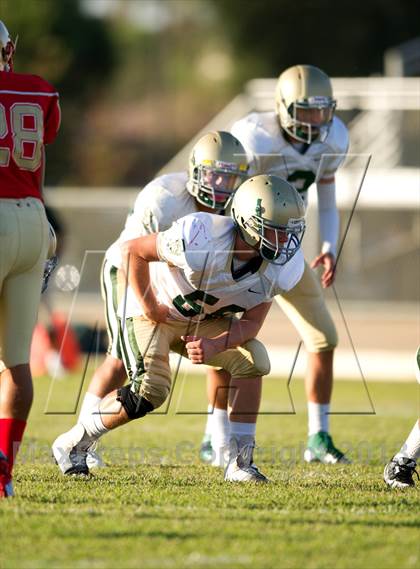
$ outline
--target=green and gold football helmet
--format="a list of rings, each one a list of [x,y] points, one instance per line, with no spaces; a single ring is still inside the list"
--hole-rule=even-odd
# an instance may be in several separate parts
[[[316,140],[323,141],[327,136],[334,114],[336,103],[334,99],[330,78],[320,69],[311,65],[296,65],[285,70],[280,76],[277,83],[275,95],[276,109],[281,127],[291,136],[299,141],[309,144]]]
[[[15,51],[15,44],[12,40],[6,27],[2,21],[0,21],[0,70],[7,71],[11,71],[13,66],[13,55]]]
[[[276,264],[283,265],[291,259],[300,248],[305,228],[305,208],[304,203],[298,192],[284,179],[271,175],[259,175],[251,178],[243,183],[236,191],[231,204],[231,215],[240,232],[241,236],[247,244],[258,250],[261,256],[266,260]]]
[[[217,211],[224,210],[233,193],[247,177],[248,163],[246,152],[241,143],[229,132],[215,131],[206,134],[197,141],[192,150],[189,161],[189,179],[187,185],[187,190],[199,203]]]

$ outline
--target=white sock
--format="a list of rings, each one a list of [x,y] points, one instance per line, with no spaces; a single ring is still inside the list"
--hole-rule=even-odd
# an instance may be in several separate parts
[[[241,451],[244,447],[255,446],[256,423],[246,423],[236,422],[230,421],[230,440],[229,457],[230,459],[234,458],[237,454],[238,450]]]
[[[404,457],[416,460],[416,459],[420,458],[420,429],[419,420],[415,424],[406,441],[399,452],[395,457]]]
[[[317,433],[322,431],[329,433],[329,414],[330,404],[321,404],[309,401],[308,402],[307,406],[308,408],[308,435],[310,436]]]
[[[101,400],[101,398],[90,392],[86,392],[84,397],[79,415],[78,422],[82,422],[86,418],[90,417],[92,413],[92,409],[96,408]]]
[[[213,413],[214,407],[210,404],[209,403],[207,410],[207,419],[204,436],[210,438],[212,434],[213,417]]]
[[[230,425],[228,417],[227,410],[215,408],[213,412],[213,419],[211,437],[212,449],[219,449],[227,446],[229,441],[230,429]]]
[[[212,466],[222,467],[226,466],[228,459],[229,442],[230,428],[227,410],[215,408],[213,412],[212,430],[211,437],[211,443],[213,454]]]
[[[90,409],[90,411],[80,422],[85,429],[88,436],[94,439],[97,439],[110,430],[104,426],[99,409],[99,404],[97,404],[96,407]]]
[[[256,430],[256,423],[245,423],[239,422],[229,421],[230,433],[230,437],[235,439],[240,440],[244,437],[251,437],[255,438]]]

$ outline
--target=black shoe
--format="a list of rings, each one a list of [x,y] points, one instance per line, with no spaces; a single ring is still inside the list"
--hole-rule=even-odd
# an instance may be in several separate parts
[[[414,472],[419,480],[419,476],[416,470],[416,460],[404,457],[394,457],[385,467],[383,476],[386,484],[392,488],[402,488],[413,487],[415,484],[413,478]]]

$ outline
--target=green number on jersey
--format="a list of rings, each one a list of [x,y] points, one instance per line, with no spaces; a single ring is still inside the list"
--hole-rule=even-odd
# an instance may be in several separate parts
[[[203,307],[195,301],[199,300],[200,301],[211,306],[217,303],[219,299],[212,295],[206,293],[200,290],[197,290],[187,294],[185,296],[179,295],[173,299],[173,304],[182,315],[186,317],[193,317],[198,315],[202,313]]]
[[[200,290],[196,290],[183,296],[179,295],[173,299],[173,304],[180,313],[185,317],[189,318],[200,315],[203,311],[203,306],[197,303],[196,301],[200,301],[205,304],[212,306],[218,302],[218,298],[210,294],[204,292]],[[237,305],[232,304],[228,306],[223,307],[211,314],[207,315],[206,318],[217,318],[222,317],[226,314],[236,312],[244,312],[245,309]]]
[[[222,307],[213,313],[206,316],[206,319],[210,319],[219,318],[236,313],[245,312],[246,309],[237,305],[233,304],[231,304],[224,307]]]
[[[315,174],[311,171],[297,170],[288,176],[287,181],[290,182],[299,193],[303,193],[307,191],[310,186],[315,180]]]

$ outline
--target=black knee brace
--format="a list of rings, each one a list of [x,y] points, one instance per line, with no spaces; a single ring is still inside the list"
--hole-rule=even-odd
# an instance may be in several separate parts
[[[130,419],[135,419],[143,417],[154,409],[153,405],[148,401],[142,397],[131,391],[129,384],[117,390],[117,401],[120,401],[127,414]]]

